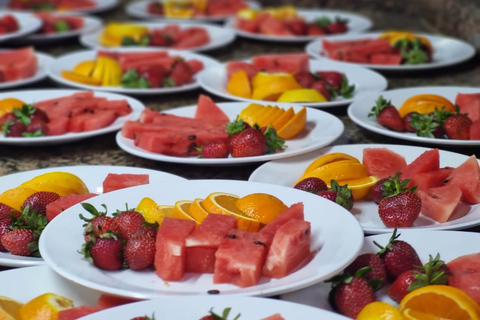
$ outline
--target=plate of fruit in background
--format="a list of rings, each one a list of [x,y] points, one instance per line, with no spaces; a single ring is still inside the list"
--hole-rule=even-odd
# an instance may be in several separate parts
[[[184,179],[172,174],[154,170],[133,167],[97,165],[93,166],[71,166],[40,169],[1,176],[0,200],[2,215],[10,209],[20,210],[28,199],[28,203],[33,206],[32,194],[45,191],[58,193],[61,197],[47,198],[37,197],[39,201],[43,201],[44,206],[42,210],[49,222],[65,208],[96,195],[113,191],[117,189],[142,184],[179,181]],[[32,256],[30,252],[20,256],[14,247],[11,252],[3,248],[0,254],[0,266],[19,267],[38,265],[44,263],[41,258]],[[2,226],[2,235],[5,233]]]
[[[118,5],[118,0],[57,0],[55,1],[51,0],[41,1],[40,3],[36,1],[10,0],[8,2],[8,7],[13,10],[30,11],[34,12],[41,11],[59,11],[64,12],[95,13],[106,11],[112,9]]]
[[[47,65],[55,59],[51,56],[44,53],[36,52],[33,47],[22,47],[24,48],[0,50],[0,65],[2,69],[0,72],[1,81],[0,82],[0,90],[5,89],[22,86],[43,80],[47,77]]]
[[[89,288],[116,295],[141,299],[150,299],[166,295],[203,295],[207,293],[268,296],[294,290],[314,284],[338,272],[352,261],[363,243],[363,233],[358,223],[350,213],[334,203],[308,193],[279,186],[231,180],[194,180],[184,182],[139,186],[89,199],[90,209],[106,205],[110,213],[119,208],[136,207],[137,212],[131,211],[117,215],[118,227],[124,218],[134,218],[138,223],[121,236],[129,238],[130,232],[142,232],[143,216],[147,216],[150,208],[172,208],[171,219],[161,215],[156,221],[161,223],[157,236],[159,240],[154,259],[150,253],[148,259],[137,260],[134,248],[125,256],[131,269],[122,269],[123,259],[108,260],[103,264],[103,255],[94,253],[92,264],[77,252],[85,242],[83,222],[78,215],[81,211],[86,218],[90,215],[79,205],[73,206],[54,219],[45,229],[40,238],[39,249],[47,264],[64,277]],[[192,245],[203,230],[208,232],[216,223],[217,240],[197,239],[210,246],[209,256],[214,258],[215,254],[224,258],[210,259],[201,266],[194,261],[205,259],[206,253],[197,255],[205,247]],[[175,254],[176,258],[163,250],[171,245],[168,234],[177,234],[182,253],[188,244],[188,256]],[[259,220],[245,216],[250,207],[260,206],[267,202],[270,210],[263,210]],[[295,258],[275,257],[275,250],[267,254],[266,249],[281,246],[284,252],[296,253]],[[294,233],[302,239],[289,244],[278,240],[291,238]],[[146,233],[142,233],[151,246],[155,240]],[[288,266],[270,262],[274,258],[284,262],[288,262]],[[267,225],[259,232],[260,220]],[[294,225],[294,229],[282,235],[290,225]],[[237,208],[241,202],[244,212]],[[280,235],[275,241],[274,236],[278,231]],[[180,260],[174,263],[169,257]],[[200,226],[194,231],[196,225],[200,220]],[[207,212],[223,213],[211,215]],[[156,271],[150,268],[154,263]],[[59,243],[59,237],[64,240]]]
[[[334,116],[322,111],[298,106],[285,108],[240,102],[234,103],[221,103],[217,105],[207,96],[201,95],[197,106],[177,108],[161,113],[145,110],[140,117],[140,121],[128,121],[117,135],[117,143],[124,151],[140,157],[160,161],[200,165],[226,165],[245,164],[289,157],[311,151],[330,144],[340,136],[344,128],[342,122]],[[259,130],[244,128],[244,132],[233,137],[226,130],[237,132],[243,131],[226,123],[233,122],[237,117],[252,125],[258,123],[262,128],[272,124],[276,134],[270,129],[264,133]],[[279,147],[277,138],[284,139],[284,145]],[[197,148],[204,147],[199,153]],[[177,142],[172,145],[172,140]],[[213,141],[212,146],[207,146]]]
[[[329,186],[333,178],[342,186],[348,184],[348,188],[353,196],[354,203],[350,210],[367,234],[391,232],[394,227],[413,229],[444,230],[460,230],[480,224],[480,189],[474,180],[479,178],[478,161],[475,156],[471,157],[457,153],[421,147],[375,144],[328,146],[320,150],[292,158],[273,161],[261,166],[250,175],[249,181],[277,184],[293,188],[301,180],[312,177],[322,179]],[[384,183],[384,178],[395,176],[396,172],[403,172],[399,180],[410,179],[408,186],[402,185],[402,191],[409,191],[411,186],[418,186],[414,194],[420,198],[421,208],[417,205],[410,215],[404,214],[405,219],[397,219],[386,210],[381,209],[388,204],[390,200],[395,201],[393,196],[384,198],[389,200],[380,205],[383,197],[381,188],[378,198],[378,186]],[[321,187],[318,192],[323,192],[326,187]],[[404,212],[397,209],[398,213]],[[418,197],[412,197],[415,201]]]
[[[311,56],[317,59],[322,59],[363,66],[377,70],[402,71],[424,70],[450,66],[463,62],[473,57],[476,51],[473,45],[461,40],[444,36],[402,31],[386,31],[352,35],[340,35],[314,41],[306,45],[306,52]]]
[[[204,69],[198,76],[201,87],[208,92],[227,99],[248,102],[270,101],[283,106],[298,105],[316,107],[329,107],[345,105],[355,100],[375,92],[381,93],[387,86],[387,81],[382,75],[367,69],[328,61],[310,60],[306,54],[300,53],[296,54],[282,54],[260,55],[248,60],[231,61],[226,64]]]
[[[322,318],[334,320],[347,320],[348,318],[321,309],[308,307],[304,305],[292,303],[275,299],[268,299],[256,297],[237,297],[232,301],[231,297],[218,296],[174,297],[165,296],[160,298],[148,301],[139,302],[122,306],[88,316],[84,320],[90,320],[122,317],[126,319],[132,319],[139,316],[150,316],[154,314],[162,314],[163,317],[168,318],[182,317],[184,319],[203,319],[207,316],[212,316],[212,312],[224,319],[287,319],[297,319],[299,314],[312,319],[317,318]],[[189,308],[184,307],[189,304]]]
[[[49,64],[47,72],[50,78],[61,84],[89,90],[106,91],[139,95],[175,93],[197,89],[199,87],[198,72],[205,68],[210,68],[220,64],[216,60],[200,54],[183,51],[154,49],[150,48],[118,48],[110,50],[96,50],[82,51],[66,54],[55,59],[53,63]]]
[[[429,257],[434,258],[438,254],[450,270],[449,285],[453,289],[457,288],[467,293],[479,303],[478,291],[472,287],[478,286],[477,268],[479,256],[478,246],[473,245],[479,241],[479,234],[474,232],[409,230],[402,230],[397,240],[401,243],[406,243],[410,245],[399,244],[398,247],[412,247],[417,255],[412,254],[413,257],[418,256],[421,266],[429,262]],[[319,284],[300,290],[282,295],[281,299],[287,301],[301,303],[326,310],[334,310],[328,301],[328,296],[332,283],[319,283]],[[398,276],[397,281],[388,280],[375,294],[377,301],[381,301],[397,307],[403,295],[405,285],[400,284],[407,276]],[[392,234],[380,234],[366,237],[360,254],[375,254],[381,250],[373,243],[375,242],[384,247],[389,241]],[[437,304],[428,301],[422,304],[425,309],[420,311],[441,317],[441,308],[436,307],[436,311],[429,309]],[[434,287],[428,286],[434,290],[446,289],[437,283]],[[356,269],[353,265],[346,269],[351,271]],[[398,266],[398,270],[403,270],[406,265]],[[390,257],[394,258],[393,250]],[[436,294],[437,300],[440,295]],[[419,273],[421,269],[416,269]],[[466,272],[469,268],[470,273]],[[404,259],[410,261],[413,259]],[[404,272],[408,274],[409,270]]]
[[[127,14],[135,18],[144,19],[167,20],[171,22],[180,22],[184,21],[201,22],[218,22],[223,21],[235,14],[239,10],[248,7],[258,9],[261,5],[255,1],[231,0],[223,1],[212,0],[194,1],[189,0],[185,1],[167,0],[158,1],[146,0],[141,0],[128,3],[125,8]]]
[[[0,42],[16,38],[22,37],[26,35],[30,34],[38,30],[41,26],[41,22],[38,18],[31,14],[27,13],[20,13],[8,11],[4,11],[0,10]]]
[[[237,12],[236,16],[229,19],[224,25],[234,30],[240,36],[251,39],[263,41],[296,42],[304,42],[311,41],[320,37],[327,37],[332,35],[358,33],[363,32],[371,28],[373,23],[370,19],[362,15],[341,11],[325,10],[297,9],[292,6],[284,6],[257,10],[253,9],[244,9]]]
[[[438,86],[440,87],[421,87],[390,90],[378,95],[373,95],[368,98],[362,99],[351,104],[348,109],[348,115],[358,125],[368,130],[390,137],[416,142],[440,145],[465,146],[480,146],[480,127],[479,114],[480,88]],[[458,105],[460,114],[456,113],[455,105]],[[390,120],[385,121],[388,112]]]
[[[119,130],[125,121],[138,119],[140,112],[144,109],[144,105],[137,100],[126,96],[112,93],[59,89],[44,89],[42,90],[31,90],[7,92],[0,94],[0,114],[2,114],[2,130],[0,138],[0,144],[32,146],[66,143]]]
[[[110,23],[101,30],[93,33],[83,35],[80,39],[81,43],[86,46],[91,48],[140,47],[156,47],[164,49],[170,48],[177,50],[204,51],[210,50],[225,46],[235,40],[235,32],[218,26],[202,24],[187,23],[135,22]]]

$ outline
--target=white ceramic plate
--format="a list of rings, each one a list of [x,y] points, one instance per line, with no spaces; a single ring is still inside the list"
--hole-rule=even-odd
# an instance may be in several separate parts
[[[430,255],[434,256],[439,253],[441,259],[448,263],[452,260],[463,255],[477,253],[480,251],[477,245],[480,240],[480,234],[471,232],[445,231],[407,230],[402,230],[399,240],[405,241],[409,243],[414,247],[423,264],[427,263]],[[305,289],[289,293],[281,296],[282,300],[300,303],[327,310],[333,310],[328,302],[328,294],[330,290],[331,284],[320,283]],[[366,237],[360,254],[365,253],[375,253],[379,250],[373,242],[375,241],[381,245],[387,244],[391,234],[380,234]],[[397,304],[386,295],[386,286],[376,294],[378,300],[386,302],[392,305]]]
[[[127,100],[129,104],[132,108],[132,112],[126,116],[118,117],[111,125],[101,129],[91,131],[75,133],[71,132],[61,135],[53,136],[31,137],[6,137],[0,134],[0,144],[31,146],[48,145],[66,143],[83,139],[115,131],[121,129],[125,121],[130,120],[137,120],[141,112],[145,107],[141,102],[133,98],[126,96],[112,93],[102,92],[95,92],[95,97],[104,97],[110,100]],[[0,94],[0,100],[6,98],[16,98],[28,103],[67,96],[80,91],[79,90],[59,89],[43,89],[39,90],[11,91]]]
[[[112,173],[119,174],[123,173],[140,174],[149,174],[150,183],[154,184],[164,182],[171,182],[185,180],[184,178],[171,174],[159,171],[134,167],[116,166],[93,165],[91,166],[76,166],[56,167],[34,170],[12,174],[0,177],[0,193],[17,186],[41,174],[58,171],[67,172],[77,175],[86,185],[91,193],[103,193],[103,188],[102,184],[108,173]],[[9,253],[0,252],[0,265],[12,267],[23,267],[44,264],[44,260],[40,258],[30,257],[16,256]]]
[[[189,51],[207,51],[225,46],[234,41],[235,37],[235,33],[232,30],[213,25],[189,23],[178,23],[181,29],[189,27],[200,27],[205,29],[209,35],[210,40],[207,44],[197,47],[185,49]],[[100,35],[103,33],[103,29],[96,32],[83,35],[80,39],[80,41],[84,46],[92,48],[113,48],[111,47],[105,47],[100,44],[99,39]],[[172,25],[172,23],[154,23],[156,22],[148,23],[134,21],[130,23],[147,27],[149,30],[163,28],[168,25]],[[155,48],[168,49],[168,47],[153,47]]]
[[[342,133],[344,129],[343,123],[339,119],[334,116],[322,111],[309,108],[307,110],[307,122],[306,129],[297,137],[286,141],[287,148],[283,152],[261,156],[237,158],[208,159],[192,157],[183,158],[170,156],[149,152],[135,146],[132,139],[124,138],[119,131],[117,135],[117,143],[124,151],[144,158],[161,161],[200,165],[227,165],[258,162],[289,157],[311,151],[320,148],[329,144],[338,138]],[[249,103],[239,102],[237,103],[220,103],[218,104],[231,120],[235,119],[238,115]],[[193,117],[197,106],[190,106],[188,107],[178,108],[166,111],[166,113],[174,114],[178,116]],[[294,109],[297,113],[302,107],[298,106],[294,106]]]
[[[61,70],[72,70],[79,62],[86,60],[93,60],[96,58],[97,50],[90,50],[88,51],[80,51],[63,55],[57,58],[47,66],[47,73],[50,78],[59,83],[68,86],[97,91],[105,91],[138,95],[164,94],[175,93],[197,89],[199,87],[198,74],[194,75],[194,82],[184,85],[175,87],[142,89],[134,88],[124,88],[120,86],[115,87],[107,86],[98,86],[86,85],[68,80],[61,76]],[[206,56],[195,53],[184,51],[167,50],[150,48],[118,48],[113,51],[128,52],[163,51],[168,51],[170,55],[177,55],[187,59],[197,59],[203,62],[204,66],[204,69],[211,68],[219,65],[219,63],[215,60]]]
[[[255,297],[237,297],[233,299],[227,296],[206,296],[184,297],[170,297],[166,296],[153,300],[145,301],[128,304],[93,314],[82,319],[87,320],[120,319],[131,319],[138,316],[150,316],[154,313],[157,318],[160,314],[163,319],[200,319],[208,314],[211,307],[216,314],[221,315],[225,308],[231,308],[229,319],[233,319],[237,314],[241,314],[239,320],[257,320],[262,319],[277,313],[287,320],[299,319],[299,315],[304,319],[316,319],[345,320],[349,319],[331,312],[298,304],[278,300]]]
[[[342,11],[326,10],[298,9],[297,14],[304,17],[307,22],[312,22],[321,17],[326,17],[333,20],[337,17],[344,19],[348,19],[348,31],[344,34],[354,34],[366,31],[372,27],[373,23],[370,19],[362,15]],[[240,36],[254,40],[280,42],[305,42],[314,40],[320,38],[329,38],[331,35],[319,36],[281,36],[267,35],[259,33],[254,33],[236,28],[235,23],[235,18],[231,18],[226,22],[225,26],[234,30]]]
[[[125,7],[126,13],[132,17],[140,19],[168,20],[170,22],[180,22],[184,21],[201,22],[216,22],[223,21],[231,16],[231,15],[212,16],[194,17],[184,19],[178,18],[167,18],[167,17],[149,13],[147,10],[148,4],[152,2],[152,0],[140,0],[138,1],[132,1],[128,3]],[[260,4],[255,1],[246,1],[250,7],[256,9],[260,8]]]
[[[119,2],[118,0],[93,0],[93,2],[96,2],[96,6],[92,7],[93,8],[78,9],[66,11],[64,10],[60,12],[64,13],[66,12],[71,13],[77,12],[80,13],[98,13],[113,9],[117,6],[118,6]],[[35,11],[27,10],[20,10],[23,11],[29,11],[33,12]]]
[[[289,106],[293,104],[314,107],[331,107],[349,104],[355,100],[360,99],[371,94],[378,94],[387,88],[387,80],[381,75],[371,70],[344,64],[328,61],[310,60],[310,68],[311,72],[320,71],[338,71],[345,74],[349,81],[350,85],[355,85],[355,89],[353,93],[353,97],[349,99],[345,99],[341,97],[331,101],[320,103],[275,103],[276,105]],[[248,99],[235,96],[226,91],[226,87],[228,82],[226,66],[225,64],[202,70],[198,76],[198,79],[202,88],[211,93],[224,98],[237,101],[245,101],[258,103],[263,101],[258,100]]]
[[[18,80],[16,81],[0,82],[0,90],[3,90],[25,85],[40,81],[47,77],[47,65],[55,59],[53,57],[45,53],[35,52],[37,59],[38,68],[36,73],[32,77]]]
[[[28,13],[22,13],[4,10],[0,10],[0,17],[8,14],[13,16],[17,21],[19,26],[19,30],[12,32],[0,35],[0,42],[25,36],[34,32],[40,28],[42,24],[41,20],[32,14]]]
[[[330,153],[339,152],[351,155],[361,161],[363,156],[363,148],[384,147],[404,156],[407,163],[411,162],[418,156],[430,148],[398,145],[366,144],[355,144],[353,145],[341,145],[328,147],[307,154],[292,158],[270,162],[263,165],[253,172],[249,179],[251,181],[266,183],[271,183],[279,185],[293,187],[310,163],[320,156]],[[411,229],[448,230],[459,230],[478,225],[480,225],[480,205],[471,205],[461,204],[458,210],[459,212],[464,210],[468,212],[465,216],[445,223],[439,223],[429,218],[422,215],[418,218]],[[392,232],[393,228],[387,228],[382,222],[378,214],[378,205],[371,201],[357,201],[352,210],[352,214],[359,222],[366,233],[379,233]],[[440,167],[449,166],[456,167],[463,163],[469,157],[461,154],[440,150]]]
[[[84,240],[82,222],[77,215],[84,210],[80,205],[73,206],[54,219],[45,229],[39,243],[40,251],[47,264],[61,275],[75,282],[93,289],[118,295],[142,299],[150,299],[166,295],[200,295],[214,289],[223,294],[266,296],[287,292],[308,286],[327,278],[341,270],[354,259],[363,242],[363,233],[358,223],[349,212],[334,203],[309,193],[280,186],[229,180],[191,180],[191,181],[133,187],[128,190],[120,190],[89,199],[89,203],[97,207],[104,203],[112,213],[116,209],[124,208],[126,203],[131,206],[135,206],[145,197],[150,197],[159,204],[173,204],[177,201],[187,199],[204,198],[211,193],[219,191],[243,196],[258,192],[266,192],[279,198],[288,206],[302,201],[305,206],[305,220],[311,222],[312,230],[311,251],[318,251],[309,263],[300,269],[281,279],[273,279],[261,278],[259,285],[243,288],[228,284],[213,284],[212,274],[199,274],[187,273],[181,282],[165,282],[152,271],[137,272],[129,270],[108,272],[94,267],[77,252]]]
[[[480,140],[462,140],[440,139],[424,137],[420,137],[413,133],[392,131],[380,125],[374,117],[368,117],[368,114],[378,98],[381,94],[387,100],[391,100],[392,104],[398,109],[402,106],[403,102],[414,95],[423,94],[434,94],[442,96],[454,103],[457,93],[480,93],[480,88],[460,87],[416,87],[414,88],[409,88],[389,90],[377,95],[372,95],[363,99],[355,101],[348,107],[348,116],[358,125],[368,130],[387,136],[404,140],[439,145],[468,146],[480,146]]]
[[[403,71],[424,70],[450,66],[463,62],[473,57],[476,51],[473,45],[461,40],[444,36],[440,36],[420,33],[415,34],[426,37],[432,44],[434,51],[432,58],[433,62],[415,65],[390,65],[366,64],[347,62],[340,62],[345,64],[362,66],[378,70],[399,71]],[[323,53],[322,40],[316,40],[306,45],[306,52],[311,56],[315,58],[330,61],[338,61],[326,57]],[[374,38],[378,38],[382,32],[373,32],[364,34],[331,36],[328,41],[341,40],[356,40]]]

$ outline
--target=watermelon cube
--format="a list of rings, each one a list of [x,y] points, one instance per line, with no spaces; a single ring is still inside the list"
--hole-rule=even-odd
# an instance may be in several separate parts
[[[375,176],[380,179],[388,177],[394,177],[396,173],[401,171],[407,164],[405,158],[391,150],[386,148],[365,148],[363,151],[363,156],[362,163],[366,166],[367,174],[371,176]]]
[[[480,93],[466,94],[458,93],[456,97],[455,102],[459,107],[459,111],[462,113],[467,113],[468,117],[474,122],[480,119]]]
[[[457,258],[447,263],[447,265],[452,274],[449,278],[448,284],[461,290],[465,292],[469,295],[478,303],[480,303],[480,253],[473,253],[475,254],[464,255]]]
[[[84,201],[98,195],[93,193],[88,193],[86,194],[72,194],[62,197],[59,199],[50,203],[46,207],[46,215],[47,221],[51,221],[58,215],[67,209],[74,205]]]
[[[190,59],[186,61],[187,65],[189,66],[193,73],[194,75],[202,70],[203,70],[204,66],[203,62],[197,59]]]
[[[182,279],[185,271],[185,260],[186,256],[185,251],[185,242],[188,237],[194,230],[196,225],[195,221],[182,219],[165,218],[157,233],[156,240],[156,249],[154,265],[158,276],[164,280],[169,281],[178,281]]]
[[[211,98],[205,95],[200,95],[198,101],[197,106],[194,117],[195,119],[206,120],[210,120],[222,122],[230,122],[229,117],[215,104]]]
[[[108,100],[98,104],[98,109],[104,110],[103,109],[115,111],[118,116],[124,116],[129,114],[133,111],[127,100]]]
[[[290,73],[295,74],[295,73],[304,71],[308,72],[310,71],[309,62],[309,55],[301,53],[299,54],[275,54],[255,56],[252,60],[252,64],[258,69],[266,72],[275,73]]]
[[[259,233],[253,233],[238,229],[232,229],[220,245],[216,253],[216,260],[213,278],[213,283],[230,283],[242,287],[252,286],[258,284],[262,273],[262,269],[267,252],[265,243],[266,237]]]
[[[48,134],[49,136],[60,135],[67,133],[69,128],[69,124],[70,122],[68,117],[55,117],[54,120],[47,123],[48,130]]]
[[[37,59],[33,47],[25,47],[19,49],[7,50],[0,52],[0,74],[3,75],[2,81],[14,81],[31,77],[36,73],[38,65],[37,64]]]
[[[278,313],[275,314],[265,318],[259,320],[286,320]]]
[[[370,56],[370,63],[374,64],[387,65],[400,65],[403,59],[404,58],[400,55],[402,54],[392,53],[375,53]]]
[[[272,221],[258,232],[266,237],[266,242],[267,248],[269,248],[274,238],[275,234],[280,227],[291,219],[304,220],[304,205],[300,202],[293,205],[286,209]]]
[[[103,193],[105,193],[125,188],[141,185],[149,184],[149,174],[117,174],[109,173],[103,182]]]
[[[413,161],[401,170],[401,180],[408,179],[412,179],[416,174],[425,172],[439,169],[440,163],[440,159],[439,150],[435,148],[435,149],[428,150],[423,153],[419,156]]]
[[[435,170],[430,171],[416,174],[414,177],[412,177],[410,185],[418,186],[418,190],[426,191],[431,188],[439,187],[443,186],[446,180],[451,173],[455,169],[450,167],[445,167],[447,168],[442,168]]]
[[[462,196],[461,200],[468,203],[473,204],[480,203],[480,168],[476,157],[473,155],[466,160],[466,161],[456,168],[455,168],[447,179],[446,185],[454,185],[460,188],[462,192]]]
[[[306,221],[297,219],[291,219],[279,227],[274,237],[267,255],[266,261],[263,268],[263,275],[272,278],[281,278],[289,274],[304,262],[310,255],[310,246],[311,230],[310,223]]]
[[[247,75],[249,80],[251,81],[256,74],[260,71],[258,67],[257,67],[251,63],[249,63],[242,61],[231,61],[226,64],[227,73],[227,79],[230,79],[236,72],[240,70],[244,70],[245,71]]]
[[[276,36],[294,36],[294,35],[283,21],[275,19],[275,18],[270,15],[269,15],[264,18],[262,22],[259,26],[259,32],[262,34]]]
[[[208,43],[210,41],[210,37],[207,31],[203,28],[196,27],[192,27],[184,30],[179,33],[177,41],[172,47],[175,49],[187,49],[201,46]]]
[[[101,310],[96,306],[81,305],[76,307],[60,310],[58,313],[58,320],[75,320],[93,313],[97,312]]]
[[[218,248],[229,231],[237,228],[237,219],[232,215],[226,215],[214,214],[210,213],[186,240],[186,255],[185,272],[205,273],[213,273],[215,265],[215,254]]]
[[[474,121],[470,127],[470,140],[480,140],[480,119],[475,121]]]
[[[417,193],[421,199],[421,213],[426,216],[438,222],[443,223],[449,221],[449,220],[455,212],[460,202],[462,195],[462,191],[456,185],[446,185],[440,187],[430,188],[426,191],[418,190]]]

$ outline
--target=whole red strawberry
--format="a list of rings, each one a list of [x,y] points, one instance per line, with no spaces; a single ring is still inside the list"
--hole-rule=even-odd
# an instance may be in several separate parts
[[[411,284],[415,281],[414,275],[419,273],[419,270],[413,269],[404,272],[398,276],[392,284],[388,287],[387,294],[391,299],[398,303],[402,300],[404,296],[410,292],[408,289]]]
[[[375,242],[374,242],[381,250],[376,254],[384,261],[388,277],[391,279],[396,279],[401,274],[406,271],[411,270],[418,266],[422,265],[420,258],[413,247],[405,241],[397,240],[400,234],[397,235],[397,230],[395,229],[387,245],[384,247]]]
[[[412,126],[411,122],[414,117],[419,115],[419,113],[415,111],[414,111],[406,114],[403,118],[404,127],[405,131],[414,133],[418,130],[416,128]]]
[[[83,226],[85,231],[83,233],[86,241],[93,240],[97,238],[102,234],[106,232],[110,231],[114,233],[119,233],[120,229],[113,217],[106,216],[107,212],[106,206],[104,206],[105,210],[106,211],[102,212],[98,211],[94,206],[88,203],[81,203],[82,207],[90,213],[94,218],[87,218],[80,214],[80,218],[86,222]]]
[[[86,258],[91,258],[94,265],[100,269],[109,270],[117,270],[122,268],[124,263],[123,257],[122,255],[124,246],[123,241],[118,238],[114,233],[109,232],[103,234],[98,238],[94,241],[90,241],[84,244],[81,252],[83,253]]]
[[[331,180],[331,190],[321,191],[316,194],[320,196],[336,203],[348,210],[351,210],[354,204],[354,200],[350,190],[347,185],[340,186],[336,180]]]
[[[199,158],[227,158],[229,155],[229,148],[227,144],[223,141],[212,141],[199,148],[200,153]]]
[[[326,184],[322,179],[314,177],[310,177],[302,180],[297,183],[294,187],[296,189],[314,193],[318,193],[319,192],[328,190],[328,188]]]
[[[448,138],[453,139],[466,140],[470,140],[470,128],[473,122],[466,114],[453,114],[448,116],[445,121],[443,125],[444,131]]]
[[[155,320],[155,317],[152,315],[151,317],[147,316],[144,316],[136,317],[129,320]]]
[[[10,226],[12,222],[8,219],[0,219],[0,239],[5,234],[11,231]],[[0,252],[5,252],[8,250],[1,244],[1,240],[0,242]]]
[[[267,153],[267,140],[265,136],[262,131],[256,128],[248,128],[239,133],[236,137],[234,144],[232,141],[232,148],[231,152],[233,157],[243,157],[258,156],[263,155]]]
[[[332,34],[334,34],[345,33],[348,29],[347,25],[347,21],[339,19],[337,19],[337,20],[333,22],[328,26],[327,31]]]
[[[118,233],[121,239],[127,240],[145,223],[145,219],[141,213],[131,210],[127,210],[114,215],[114,219],[117,224],[119,231]]]
[[[35,210],[38,212],[37,213],[45,215],[46,213],[46,206],[52,202],[57,200],[60,199],[60,195],[54,192],[40,191],[41,192],[36,192],[29,196],[24,202],[22,206],[22,208],[29,206],[30,210]]]
[[[311,86],[315,81],[315,77],[308,71],[300,71],[294,74],[294,76],[296,81],[304,88],[310,88]]]
[[[11,220],[11,215],[18,217],[19,217],[21,213],[20,212],[5,204],[1,203],[0,204],[0,220],[6,219]]]
[[[153,265],[155,257],[155,239],[147,234],[141,235],[142,234],[131,237],[127,242],[124,249],[124,258],[127,265],[133,270],[143,270]]]
[[[1,242],[5,249],[11,253],[15,255],[24,256],[32,256],[36,252],[38,252],[38,237],[33,230],[25,229],[16,229],[6,233],[1,236]]]
[[[176,86],[181,86],[183,85],[191,82],[193,78],[193,73],[190,67],[186,62],[182,60],[178,60],[174,65],[170,71],[169,78],[173,81],[173,85]]]
[[[371,112],[367,115],[370,117],[376,117],[377,122],[382,126],[386,128],[391,130],[400,132],[404,131],[404,127],[403,120],[400,115],[397,109],[392,105],[391,106],[391,101],[387,101],[381,95],[376,102],[376,106],[372,107]]]
[[[359,270],[366,267],[370,267],[373,269],[369,272],[365,273],[364,278],[369,281],[372,280],[379,280],[378,289],[382,287],[385,283],[387,279],[387,275],[385,265],[383,261],[380,257],[375,254],[371,253],[366,253],[358,256],[345,270],[347,272],[351,274],[355,274]]]
[[[378,204],[386,195],[385,190],[385,183],[390,180],[388,179],[390,178],[382,178],[374,184],[374,186],[370,189],[369,194],[369,195],[372,200],[373,201]]]

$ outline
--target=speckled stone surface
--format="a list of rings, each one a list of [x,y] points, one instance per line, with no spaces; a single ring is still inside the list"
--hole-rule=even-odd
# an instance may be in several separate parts
[[[0,176],[40,168],[70,165],[81,165],[94,164],[142,167],[160,170],[179,175],[189,179],[206,178],[247,180],[249,176],[260,164],[242,166],[210,167],[174,164],[143,159],[129,154],[120,149],[115,142],[115,134],[112,133],[71,143],[53,146],[29,147],[0,145]],[[375,30],[408,28],[413,30],[437,33],[442,33],[426,18],[420,18],[418,12],[395,7],[397,1],[317,1],[305,0],[304,6],[312,5],[340,8],[349,8],[372,18]],[[475,86],[480,88],[480,68],[478,60],[472,60],[461,65],[442,69],[411,73],[400,72],[384,74],[389,82],[389,88],[441,85]],[[292,45],[265,43],[238,38],[234,43],[225,48],[206,53],[221,61],[225,61],[235,58],[243,58],[262,53],[297,52],[304,50],[304,45]],[[334,144],[377,143],[406,144],[407,142],[372,133],[357,126],[346,115],[347,106],[324,109],[342,119],[346,130]],[[199,94],[204,92],[198,90],[187,93],[138,97],[149,109],[162,110],[195,104]],[[37,46],[36,49],[57,56],[65,53],[83,49],[76,39],[62,43]],[[101,15],[107,21],[127,19],[122,6],[112,11]],[[480,155],[480,148],[466,148],[442,147],[442,149],[450,150],[469,155],[473,154]],[[49,80],[21,89],[42,88],[56,88],[56,84]],[[424,1],[425,4],[440,6],[440,1]],[[473,1],[474,9],[478,11],[479,1]],[[457,24],[456,30],[461,31],[464,26]],[[224,101],[215,97],[215,101]],[[444,7],[437,12],[444,12]],[[364,6],[360,5],[370,3]]]

